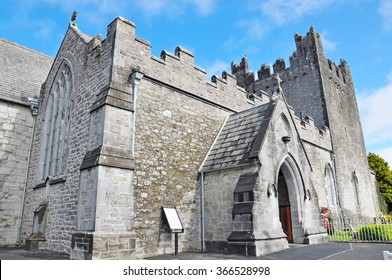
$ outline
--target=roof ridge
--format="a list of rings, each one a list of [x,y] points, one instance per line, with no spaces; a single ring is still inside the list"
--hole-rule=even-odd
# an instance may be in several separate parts
[[[42,52],[40,52],[36,50],[19,44],[15,42],[12,42],[5,38],[0,38],[0,42],[1,41],[20,48],[28,51],[33,52],[37,54],[51,58],[53,58],[53,59],[55,58]]]

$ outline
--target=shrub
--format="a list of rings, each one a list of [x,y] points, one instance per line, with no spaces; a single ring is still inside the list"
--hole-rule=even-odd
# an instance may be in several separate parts
[[[358,229],[358,238],[364,240],[388,240],[392,241],[392,225],[386,224],[373,224],[371,225],[365,225]]]
[[[321,214],[321,218],[323,226],[327,231],[328,235],[333,235],[335,231],[333,224],[333,219],[329,211],[329,208],[327,207],[321,207],[321,211],[320,209]]]
[[[384,215],[383,218],[385,218],[385,223],[392,223],[392,215]]]

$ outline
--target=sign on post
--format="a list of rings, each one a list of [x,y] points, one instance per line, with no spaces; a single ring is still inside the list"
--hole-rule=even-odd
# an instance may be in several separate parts
[[[164,220],[163,221],[163,229],[175,234],[175,255],[178,255],[178,233],[183,233],[184,229],[181,222],[177,211],[175,207],[162,207]]]

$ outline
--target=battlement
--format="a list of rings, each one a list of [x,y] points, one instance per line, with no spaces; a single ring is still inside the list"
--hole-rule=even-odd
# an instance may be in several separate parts
[[[152,45],[147,41],[136,36],[135,25],[131,22],[125,19],[119,17],[108,26],[107,40],[115,40],[114,63],[112,79],[119,84],[124,84],[125,79],[127,79],[132,70],[137,68],[144,73],[144,78],[150,78],[151,81],[161,81],[161,83],[188,93],[192,96],[198,96],[204,99],[231,109],[233,111],[238,111],[242,110],[265,103],[266,99],[262,102],[260,98],[255,98],[238,86],[237,77],[224,71],[220,77],[215,75],[211,77],[211,81],[207,81],[207,74],[205,70],[195,64],[195,57],[192,52],[180,46],[175,47],[174,53],[162,49],[159,58],[151,54]],[[235,69],[248,69],[245,60]]]
[[[301,139],[307,142],[312,144],[323,148],[327,150],[332,150],[331,137],[329,128],[325,126],[321,129],[316,126],[314,121],[311,117],[307,116],[302,120],[298,117],[294,115],[294,121],[298,129]]]
[[[345,84],[348,79],[351,79],[351,72],[347,63],[345,60],[341,59],[340,64],[337,64],[326,58],[322,46],[322,42],[320,34],[315,31],[314,27],[310,27],[310,29],[306,36],[297,34],[293,35],[296,43],[296,50],[289,58],[289,67],[286,66],[286,61],[282,58],[277,58],[272,67],[272,71],[270,65],[262,64],[261,67],[257,71],[257,79],[255,82],[271,78],[277,73],[281,74],[286,73],[288,77],[298,77],[300,73],[305,74],[312,68],[316,67],[318,63],[322,64],[331,71],[336,78],[342,79]],[[239,64],[232,62],[232,74],[236,75],[237,79],[239,80],[248,81],[242,86],[249,87],[250,85],[250,81],[249,76],[254,76],[253,72],[249,71],[246,55]],[[245,76],[242,78],[238,76]]]
[[[306,116],[302,119],[294,114],[294,107],[288,105],[290,112],[293,117],[295,126],[296,126],[299,134],[302,140],[317,146],[328,150],[332,150],[331,137],[330,131],[327,126],[323,126],[321,129],[317,127],[314,121],[310,116]]]

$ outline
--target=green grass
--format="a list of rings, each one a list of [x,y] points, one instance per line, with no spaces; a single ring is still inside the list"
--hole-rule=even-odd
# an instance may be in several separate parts
[[[360,227],[357,231],[335,231],[331,234],[327,237],[331,241],[352,241],[356,240],[383,241],[392,241],[392,224],[371,224]]]
[[[349,241],[353,239],[352,236],[352,232],[350,231],[335,231],[333,234],[329,235],[329,240],[334,241]]]

